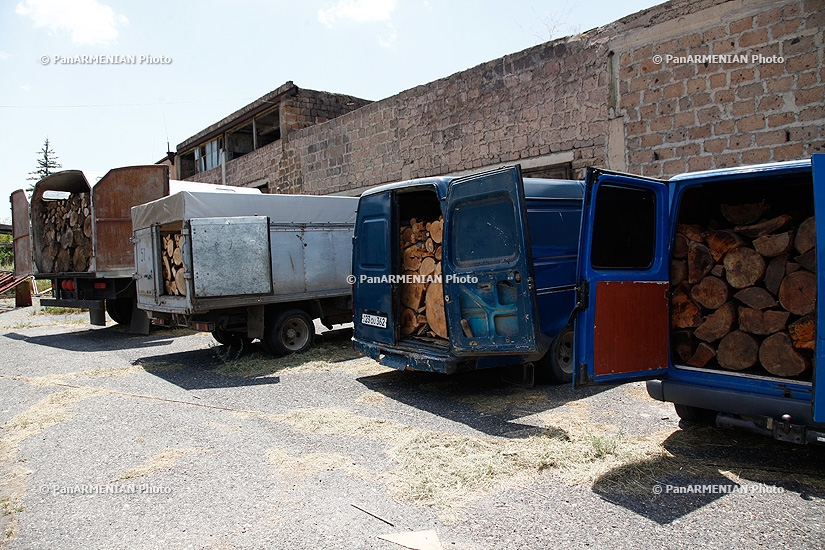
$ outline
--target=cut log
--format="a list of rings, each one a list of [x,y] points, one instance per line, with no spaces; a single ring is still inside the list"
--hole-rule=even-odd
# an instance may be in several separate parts
[[[725,268],[726,281],[733,287],[739,289],[752,286],[763,277],[765,270],[765,262],[761,255],[751,248],[742,247],[729,251],[723,261]]]
[[[815,218],[811,217],[804,221],[799,225],[794,243],[795,248],[800,254],[804,254],[816,246],[816,231]]]
[[[736,232],[749,237],[754,238],[774,233],[782,229],[794,219],[790,215],[783,215],[752,225],[741,225],[734,228]]]
[[[738,324],[741,331],[756,335],[765,336],[784,330],[790,315],[788,311],[776,311],[772,310],[764,311],[750,308],[740,307],[738,313]]]
[[[749,368],[755,364],[758,358],[759,350],[759,345],[755,339],[747,333],[740,331],[733,331],[726,335],[720,342],[718,346],[716,358],[719,364],[724,368],[730,370],[739,371]]]
[[[779,293],[779,301],[783,308],[796,315],[804,316],[815,311],[816,303],[816,276],[810,272],[804,271],[797,271],[786,276],[780,286]]]
[[[817,273],[816,248],[813,248],[804,254],[796,257],[795,261],[799,263],[801,267],[813,273]]]
[[[695,242],[690,244],[688,252],[688,281],[691,283],[697,283],[708,274],[715,264],[712,256],[709,250],[705,245]]]
[[[442,259],[442,246],[438,246],[435,250],[434,253],[434,257],[437,261],[441,261]]]
[[[717,265],[712,268],[714,269],[711,269],[710,274],[716,277],[722,278],[724,275],[724,265],[722,264],[717,264]]]
[[[816,319],[812,313],[801,318],[788,326],[789,335],[791,339],[794,348],[811,350],[815,350],[816,326]]]
[[[181,266],[182,264],[182,259],[181,248],[177,247],[175,247],[172,258],[175,265],[177,266]]]
[[[696,350],[696,345],[692,335],[692,331],[688,330],[680,330],[674,331],[670,334],[671,350],[680,358],[682,362],[687,362],[694,354]]]
[[[702,226],[694,224],[677,224],[677,232],[685,236],[689,241],[700,242],[698,243],[704,242],[704,236],[705,230]]]
[[[788,261],[785,266],[785,274],[787,275],[795,272],[801,269],[802,269],[802,267],[799,263],[793,262]]]
[[[175,274],[175,283],[177,290],[180,295],[186,296],[187,292],[186,291],[186,287],[184,275],[185,270],[183,268],[179,268]]]
[[[690,297],[696,302],[706,308],[711,309],[718,309],[728,301],[729,295],[729,286],[722,280],[713,276],[708,276],[703,278],[700,282],[692,287],[690,291]]]
[[[55,259],[55,272],[67,272],[71,271],[72,267],[71,257],[69,251],[66,249],[60,249]]]
[[[433,222],[430,227],[430,237],[434,242],[439,244],[442,243],[443,223],[443,218],[439,216],[439,219]]]
[[[434,258],[430,257],[425,257],[422,261],[418,273],[422,276],[428,276],[432,275],[435,271],[436,266],[436,262]]]
[[[425,292],[426,286],[422,283],[403,283],[400,287],[402,305],[416,310],[421,307]]]
[[[735,225],[745,225],[754,223],[758,220],[769,210],[769,206],[764,203],[752,203],[750,204],[733,205],[725,204],[721,204],[721,212],[724,218]]]
[[[83,232],[86,237],[90,239],[91,239],[92,235],[92,219],[91,217],[87,217],[84,221],[83,226]]]
[[[404,250],[403,255],[403,269],[417,272],[420,268],[421,264],[421,255],[419,247],[412,245]]]
[[[447,338],[448,336],[446,320],[444,308],[444,301],[443,288],[441,283],[432,283],[428,288],[425,299],[426,305],[426,317],[427,321],[434,333],[443,338]]]
[[[697,347],[695,352],[686,362],[687,365],[699,368],[703,367],[716,356],[716,350],[709,344],[705,342],[701,342]]]
[[[166,255],[171,258],[173,256],[174,248],[174,242],[170,234],[169,235],[164,236],[164,244]]]
[[[410,244],[412,244],[413,240],[413,230],[409,227],[404,227],[401,232],[401,244],[402,248]]]
[[[72,263],[74,271],[79,272],[86,272],[88,265],[88,259],[86,255],[83,247],[76,247],[73,252]]]
[[[736,320],[736,308],[732,302],[728,302],[706,318],[694,331],[694,336],[699,339],[708,342],[713,342],[722,338],[728,334],[734,321]]]
[[[767,291],[759,287],[750,287],[737,292],[733,297],[750,308],[757,309],[766,309],[776,306],[776,301],[772,295]]]
[[[782,281],[786,274],[785,270],[787,261],[787,255],[781,255],[772,259],[768,265],[764,277],[764,285],[767,290],[774,295],[777,294]]]
[[[763,341],[759,349],[759,359],[762,365],[767,371],[776,376],[785,377],[789,377],[798,376],[810,368],[810,361],[793,348],[791,338],[785,332],[779,332],[770,336]]]
[[[164,280],[168,281],[172,279],[172,274],[170,266],[169,260],[164,254],[162,257],[162,267],[163,271],[162,272]]]
[[[743,238],[731,231],[713,231],[705,234],[707,246],[710,251],[713,258],[716,262],[720,262],[727,252],[746,244]]]
[[[754,249],[763,256],[771,258],[783,254],[791,249],[793,245],[793,231],[789,231],[783,233],[767,235],[757,238],[753,241]]]
[[[670,281],[671,285],[674,287],[687,280],[687,262],[675,260],[671,262]]]
[[[688,238],[684,234],[677,233],[674,239],[674,243],[672,252],[672,256],[677,259],[685,259],[687,256],[689,244]]]
[[[433,254],[435,250],[436,245],[432,238],[428,238],[425,242],[425,249],[428,253]]]
[[[681,329],[696,327],[702,323],[702,317],[699,308],[682,289],[677,289],[673,294],[671,301],[671,324],[672,328]]]
[[[407,335],[412,334],[419,327],[417,319],[417,315],[415,311],[408,308],[402,310],[400,318],[400,330],[402,334]]]
[[[70,228],[66,228],[66,230],[61,234],[59,242],[61,248],[66,249],[71,248],[74,242],[74,231]]]

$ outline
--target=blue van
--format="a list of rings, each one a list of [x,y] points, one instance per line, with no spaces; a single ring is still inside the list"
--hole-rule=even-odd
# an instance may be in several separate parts
[[[576,272],[584,184],[579,181],[522,178],[519,166],[459,178],[435,177],[384,185],[364,193],[360,199],[353,243],[354,344],[361,352],[393,368],[447,373],[508,365],[537,365],[558,380],[569,381],[572,376],[572,332],[569,326],[576,302]],[[401,232],[412,220],[443,221],[443,236],[439,247],[439,270],[431,280],[439,279],[429,292],[442,291],[446,331],[405,334],[401,326],[403,276],[405,271]]]
[[[814,294],[823,294],[823,278],[815,275],[823,261],[823,252],[812,248],[805,254],[789,245],[777,258],[786,268],[777,281],[799,284],[800,278],[786,279],[796,271],[808,283],[802,303],[784,309],[782,289],[768,283],[761,263],[752,286],[769,299],[756,309],[776,312],[783,320],[777,328],[745,334],[743,311],[753,309],[738,291],[743,285],[731,283],[730,302],[739,315],[730,327],[748,346],[731,348],[736,354],[733,366],[719,359],[725,339],[704,336],[708,356],[697,362],[677,346],[684,344],[684,325],[689,325],[687,345],[704,345],[695,333],[712,312],[700,306],[695,323],[677,321],[674,297],[685,284],[675,277],[679,232],[687,227],[706,228],[705,237],[723,231],[744,235],[745,246],[756,245],[761,233],[746,231],[761,224],[739,227],[724,218],[723,209],[745,205],[758,205],[766,232],[794,236],[803,220],[814,226],[816,240],[821,240],[825,226],[825,154],[815,154],[811,160],[768,164],[685,174],[663,181],[591,169],[587,175],[578,272],[579,304],[576,316],[574,385],[582,386],[604,382],[622,382],[647,379],[648,394],[655,399],[674,403],[679,417],[692,421],[715,420],[717,424],[744,428],[796,443],[825,442],[825,349],[823,345],[823,308],[817,308]],[[805,319],[814,327],[812,337],[783,349],[784,357],[800,367],[789,374],[774,375],[767,369],[783,371],[785,365],[767,365],[766,341]],[[723,280],[734,280],[725,271],[738,267],[713,256],[708,266]],[[774,251],[761,261],[771,269]],[[770,232],[770,220],[778,220]],[[697,276],[715,276],[701,271]]]
[[[759,238],[778,235],[751,233],[723,216],[726,209],[759,204],[759,219],[737,221],[759,225],[780,218],[786,222],[766,231],[789,235],[791,245],[804,220],[819,241],[825,230],[825,154],[816,154],[813,159],[684,174],[665,181],[591,168],[583,182],[522,179],[518,166],[463,178],[432,178],[386,185],[364,193],[360,200],[354,240],[354,343],[360,351],[392,368],[450,373],[467,369],[532,363],[558,380],[572,379],[574,386],[647,380],[648,393],[655,399],[674,403],[680,418],[748,429],[790,442],[825,442],[825,385],[825,349],[822,344],[823,309],[816,307],[815,294],[822,294],[822,279],[816,275],[824,255],[814,247],[804,253],[792,246],[762,259],[772,269],[778,258],[782,268],[778,282],[798,271],[809,284],[801,295],[812,303],[785,309],[776,283],[769,284],[760,276],[747,284],[769,299],[756,307],[741,295],[742,284],[729,282],[723,250],[717,251],[684,281],[684,228],[699,228],[689,244],[699,250],[706,235],[735,233],[736,244],[751,249]],[[392,277],[404,273],[401,228],[412,218],[434,219],[443,216],[441,263],[446,337],[434,337],[432,332],[404,334],[399,330],[401,307],[399,286]],[[696,332],[716,311],[692,300],[692,286],[711,276],[723,282],[725,307],[735,315],[721,334],[711,337]],[[779,331],[783,355],[802,367],[788,373],[782,364],[768,365],[763,344]],[[778,328],[746,334],[745,313],[782,318]],[[721,358],[727,331],[748,344],[745,354],[731,347],[738,364],[734,366]],[[814,329],[805,341],[787,345],[789,328],[805,321]],[[685,305],[678,296],[696,310],[689,323],[676,316]],[[700,361],[691,356],[699,347],[704,353]]]

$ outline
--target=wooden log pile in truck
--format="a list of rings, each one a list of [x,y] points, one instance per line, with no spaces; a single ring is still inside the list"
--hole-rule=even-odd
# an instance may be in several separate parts
[[[352,318],[350,276],[353,228],[358,198],[291,195],[227,196],[195,192],[182,192],[132,208],[133,236],[137,304],[155,324],[187,327],[211,333],[220,344],[243,347],[258,338],[267,351],[279,356],[304,351],[312,345],[315,332],[313,319],[320,319],[325,326],[350,322]]]
[[[52,281],[52,297],[40,299],[40,305],[89,309],[91,325],[105,325],[106,311],[115,323],[130,324],[133,332],[148,332],[148,320],[136,307],[136,293],[133,279],[134,259],[131,243],[131,207],[168,195],[171,191],[194,188],[223,193],[259,193],[259,191],[195,183],[170,181],[167,166],[147,165],[112,169],[101,178],[76,170],[61,171],[43,178],[35,184],[30,205],[23,191],[15,191],[11,196],[13,218],[26,221],[15,225],[15,261],[26,274],[33,274],[36,279],[47,279]]]

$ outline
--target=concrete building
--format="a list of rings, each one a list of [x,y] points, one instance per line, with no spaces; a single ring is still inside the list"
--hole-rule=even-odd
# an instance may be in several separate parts
[[[825,149],[825,0],[674,0],[585,33],[548,42],[372,103],[350,97],[298,89],[289,83],[177,146],[179,177],[199,181],[261,187],[273,193],[354,194],[372,185],[418,177],[464,172],[519,162],[526,174],[581,177],[589,164],[663,179],[681,172],[807,157]],[[224,167],[216,166],[214,139],[221,139],[228,158]],[[277,126],[280,133],[266,133],[255,142],[255,132]]]

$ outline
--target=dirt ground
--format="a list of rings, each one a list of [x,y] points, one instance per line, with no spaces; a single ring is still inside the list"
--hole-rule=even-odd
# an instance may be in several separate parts
[[[0,548],[358,548],[385,549],[612,548],[664,547],[825,548],[825,447],[797,446],[742,432],[681,424],[670,405],[650,400],[642,383],[584,390],[553,386],[522,388],[506,385],[493,370],[452,376],[392,371],[353,352],[346,329],[322,334],[315,349],[303,355],[272,360],[256,344],[238,354],[216,344],[209,334],[156,329],[148,336],[133,336],[119,326],[90,327],[86,314],[51,314],[38,308],[13,309],[0,303]]]

